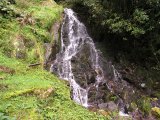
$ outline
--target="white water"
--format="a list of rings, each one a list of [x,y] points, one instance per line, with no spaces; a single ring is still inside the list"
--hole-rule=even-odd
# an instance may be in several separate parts
[[[56,59],[54,63],[51,67],[51,71],[53,68],[54,64],[58,64],[58,70],[57,70],[60,77],[61,78],[66,80],[69,81],[70,85],[72,89],[72,97],[74,101],[83,106],[88,107],[88,88],[85,89],[76,83],[75,78],[72,71],[71,61],[72,57],[73,57],[77,54],[84,44],[85,43],[89,45],[90,49],[91,56],[90,56],[92,64],[92,66],[97,74],[95,86],[96,86],[98,90],[98,84],[104,79],[103,72],[100,66],[99,65],[99,58],[98,53],[93,42],[93,41],[88,34],[86,28],[83,23],[80,22],[75,15],[75,13],[70,9],[66,9],[64,10],[65,14],[64,21],[62,25],[61,32],[61,50]],[[64,38],[64,36],[67,36],[67,42]],[[65,29],[67,28],[68,29],[66,32],[68,33],[65,33]]]
[[[99,57],[98,52],[91,37],[88,34],[85,25],[79,21],[74,12],[70,9],[66,9],[64,10],[65,14],[64,21],[62,25],[61,32],[61,49],[59,53],[57,55],[56,59],[52,65],[51,68],[51,72],[56,64],[56,70],[60,78],[65,80],[69,81],[71,89],[72,89],[72,99],[77,103],[81,105],[86,107],[90,106],[88,103],[88,92],[89,88],[84,89],[77,83],[76,82],[75,77],[72,71],[72,66],[71,62],[72,58],[76,56],[76,55],[86,43],[89,48],[90,56],[87,56],[90,60],[92,67],[95,71],[97,75],[96,76],[96,81],[93,85],[97,88],[97,92],[98,90],[99,83],[104,81],[104,74],[102,69],[99,64]],[[113,70],[115,81],[119,82],[118,81],[118,79],[122,77],[120,75],[118,72],[114,67],[115,66],[111,66]],[[128,115],[120,111],[119,115],[120,114],[122,116],[126,116]],[[113,90],[111,89],[110,89],[111,91]]]
[[[119,111],[119,116],[125,117],[129,117],[129,115],[121,111]]]

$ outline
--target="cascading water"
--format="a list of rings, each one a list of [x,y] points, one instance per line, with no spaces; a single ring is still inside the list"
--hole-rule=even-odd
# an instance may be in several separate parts
[[[84,24],[81,23],[74,14],[76,14],[70,9],[66,9],[64,10],[65,12],[64,23],[62,24],[61,35],[61,49],[60,53],[57,54],[57,57],[54,63],[53,65],[52,63],[51,71],[55,70],[55,68],[57,72],[60,77],[61,78],[69,81],[72,91],[73,100],[82,105],[86,107],[88,106],[88,88],[85,89],[80,86],[75,80],[75,77],[72,71],[72,67],[71,62],[72,58],[77,54],[84,44],[88,44],[86,45],[90,46],[90,50],[91,56],[90,56],[92,64],[92,66],[95,70],[97,74],[96,78],[96,82],[95,84],[98,89],[98,85],[104,78],[102,70],[98,63],[99,63],[98,53],[96,49],[92,40],[88,34]]]
[[[128,85],[127,84],[121,80],[121,77],[117,70],[115,69],[113,65],[108,62],[104,63],[101,57],[100,56],[99,52],[96,48],[92,39],[87,32],[85,25],[79,21],[74,12],[70,9],[65,9],[64,12],[65,12],[64,21],[62,25],[61,32],[61,48],[60,52],[56,55],[56,58],[50,68],[50,71],[56,73],[62,79],[69,81],[72,92],[72,98],[76,103],[81,104],[81,105],[86,107],[93,106],[99,106],[99,105],[107,102],[106,97],[108,93],[107,91],[111,92],[116,91],[114,92],[118,91],[118,95],[115,95],[119,97],[119,93],[122,92],[123,94],[123,88]],[[122,82],[117,83],[118,79]],[[123,102],[121,102],[121,106],[123,106]],[[120,89],[119,84],[122,86]],[[115,86],[117,87],[115,90]],[[103,64],[108,64],[106,65]],[[122,108],[124,107],[119,107]]]

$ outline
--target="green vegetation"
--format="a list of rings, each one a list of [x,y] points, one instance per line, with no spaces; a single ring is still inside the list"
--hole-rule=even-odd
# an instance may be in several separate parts
[[[51,74],[39,68],[26,68],[27,64],[24,63],[15,59],[11,58],[4,57],[3,55],[0,55],[0,61],[1,65],[8,67],[8,66],[16,72],[12,74],[12,75],[8,73],[0,72],[1,78],[3,77],[3,80],[0,80],[0,99],[1,97],[0,106],[0,113],[5,115],[1,117],[8,116],[9,116],[16,119],[26,120],[30,119],[35,120],[52,119],[56,119],[69,120],[71,119],[75,120],[82,119],[87,120],[96,119],[94,120],[103,119],[107,119],[100,115],[99,116],[95,113],[90,112],[86,109],[74,103],[70,98],[70,93],[69,89],[65,83],[64,81],[61,81]],[[52,91],[47,93],[51,88]]]
[[[109,119],[110,115],[106,116],[98,115],[99,113],[91,112],[79,105],[73,102],[70,97],[70,90],[65,81],[60,80],[56,77],[42,68],[44,59],[43,57],[44,51],[43,44],[51,42],[51,36],[49,32],[52,25],[55,22],[60,20],[63,9],[61,6],[59,6],[54,2],[50,0],[1,0],[0,3],[0,120],[59,120],[102,120]],[[29,67],[27,66],[32,63],[41,63],[42,66]]]
[[[50,1],[43,1],[41,0],[37,1],[33,1],[17,0],[15,5],[11,5],[11,4],[4,2],[7,0],[3,0],[1,4],[5,6],[3,9],[11,11],[11,9],[13,14],[14,12],[14,15],[12,15],[7,12],[1,12],[0,25],[0,32],[1,30],[0,39],[0,44],[1,52],[9,56],[17,56],[21,58],[25,58],[30,63],[38,61],[42,62],[43,60],[43,43],[49,42],[51,41],[51,37],[48,31],[49,31],[52,25],[55,21],[60,19],[60,16],[62,11],[62,7],[57,5],[54,3]]]
[[[111,55],[115,57],[120,60],[123,58],[140,65],[142,64],[149,69],[153,69],[158,70],[160,69],[160,53],[159,55],[160,47],[160,35],[159,37],[160,27],[159,21],[160,15],[160,0],[132,0],[66,0],[65,4],[68,3],[72,5],[73,9],[79,13],[79,14],[89,26],[91,28],[91,32],[97,41],[103,42],[107,48],[109,47],[112,52]],[[83,16],[87,16],[86,18]],[[62,1],[58,0],[56,1]]]
[[[96,112],[92,112],[73,102],[70,97],[70,89],[64,81],[58,79],[57,77],[43,69],[44,59],[44,43],[49,43],[54,42],[51,29],[53,24],[61,20],[63,10],[62,6],[58,5],[52,0],[0,0],[0,120],[79,120],[104,120],[111,119],[110,116],[116,116],[117,112],[112,113],[108,111],[100,110]],[[78,14],[81,18],[89,27],[91,33],[97,42],[97,43],[107,58],[111,58],[116,64],[120,64],[124,66],[124,68],[134,73],[137,77],[131,75],[131,81],[129,76],[130,83],[135,83],[134,85],[146,94],[146,91],[150,92],[131,104],[131,109],[135,109],[139,108],[142,113],[145,116],[153,114],[159,118],[160,114],[160,110],[157,106],[152,108],[151,103],[152,99],[149,97],[153,97],[156,99],[160,99],[159,85],[160,63],[160,0],[99,0],[63,0],[63,4],[69,4]],[[40,66],[28,67],[29,64],[33,64],[35,63],[41,64]],[[112,101],[116,100],[116,96],[106,96]],[[132,81],[132,77],[136,79]],[[62,0],[55,0],[56,2]],[[142,85],[145,87],[140,88]],[[93,109],[92,111],[97,111]]]
[[[137,101],[138,103],[137,102],[138,108],[140,108],[144,115],[148,114],[147,115],[151,112],[151,105],[150,100],[151,102],[150,98],[144,97],[144,96]]]

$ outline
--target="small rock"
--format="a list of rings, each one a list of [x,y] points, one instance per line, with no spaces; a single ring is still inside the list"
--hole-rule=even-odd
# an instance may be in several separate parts
[[[111,101],[107,103],[109,105],[107,107],[109,111],[114,111],[118,110],[118,108],[116,104],[112,101]]]
[[[145,83],[142,83],[141,86],[142,87],[144,88],[146,85]]]
[[[104,110],[99,110],[98,113],[104,116],[109,116],[109,112],[108,112]]]
[[[98,105],[99,109],[107,110],[111,111],[115,111],[119,109],[118,108],[116,104],[112,101],[111,101],[107,103],[102,103]]]
[[[108,106],[108,104],[106,103],[102,103],[98,105],[99,109],[101,109],[106,110]]]

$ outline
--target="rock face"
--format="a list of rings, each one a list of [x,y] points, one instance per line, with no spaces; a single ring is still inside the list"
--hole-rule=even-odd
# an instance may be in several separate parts
[[[110,61],[104,60],[103,55],[96,48],[92,39],[88,34],[86,29],[84,25],[78,20],[74,12],[69,9],[65,9],[65,16],[61,31],[61,50],[57,55],[55,60],[53,60],[54,56],[51,60],[53,63],[50,68],[51,72],[55,73],[61,78],[69,81],[72,91],[72,98],[78,103],[84,106],[91,106],[96,108],[105,109],[113,111],[118,109],[122,111],[127,113],[127,109],[130,108],[132,101],[133,101],[139,98],[140,91],[136,90],[130,83],[125,80],[123,80],[121,75],[115,68]]]
[[[117,111],[118,109],[117,105],[112,101],[111,101],[107,103],[102,103],[98,105],[99,108],[107,111],[107,110],[112,111]]]
[[[90,46],[86,44],[84,44],[80,51],[73,57],[72,57],[71,61],[72,67],[72,71],[75,76],[75,79],[78,84],[84,88],[87,88],[87,86],[93,83],[93,85],[96,81],[96,78],[95,78],[97,74],[92,66],[91,58],[89,57],[90,55]]]
[[[59,40],[60,34],[59,32],[61,23],[59,22],[61,21],[57,22],[52,26],[52,27],[50,31],[51,36],[52,38],[51,43],[45,43],[44,46],[45,51],[44,58],[45,61],[43,62],[45,63],[44,66],[47,70],[49,70],[51,65],[56,58],[56,54],[59,52],[60,46]]]

